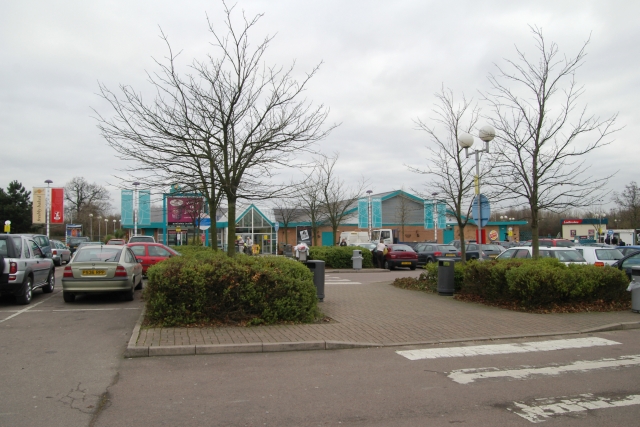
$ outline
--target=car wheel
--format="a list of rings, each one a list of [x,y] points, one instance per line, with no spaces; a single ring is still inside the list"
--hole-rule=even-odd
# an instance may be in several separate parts
[[[143,282],[142,277],[139,278],[139,282],[138,285],[133,289],[137,290],[141,290],[143,287]]]
[[[411,265],[410,270],[416,270],[416,265]]]
[[[134,299],[134,288],[133,286],[130,290],[126,291],[121,294],[121,300],[126,301],[133,301]]]
[[[74,302],[75,300],[75,294],[68,292],[64,292],[63,290],[63,296],[64,302],[69,303]]]
[[[394,268],[389,262],[385,260],[384,264],[384,268],[389,270],[393,270]]]
[[[54,265],[56,266],[60,266],[62,265],[62,261],[61,259],[57,261],[54,260]]]
[[[51,270],[49,273],[46,284],[42,287],[43,293],[52,293],[55,287],[55,270]]]
[[[24,305],[26,305],[30,303],[32,298],[33,286],[33,278],[30,276],[28,276],[26,282],[24,286],[24,293],[23,295],[16,298],[18,303]]]
[[[433,262],[434,261],[430,258],[427,258],[426,263],[429,264]]]

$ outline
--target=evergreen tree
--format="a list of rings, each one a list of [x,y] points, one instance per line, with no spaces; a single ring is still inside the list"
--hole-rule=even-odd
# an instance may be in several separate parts
[[[32,223],[32,202],[30,199],[31,192],[26,190],[20,182],[14,180],[8,186],[6,191],[0,187],[0,220],[3,226],[6,220],[11,220],[11,233],[22,233],[31,231]]]

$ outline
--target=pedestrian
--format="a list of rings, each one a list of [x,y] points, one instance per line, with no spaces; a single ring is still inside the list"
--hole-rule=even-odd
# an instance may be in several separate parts
[[[252,249],[253,244],[252,240],[250,236],[248,236],[246,240],[246,252],[248,255],[252,255]]]
[[[341,243],[340,241],[340,246],[347,246],[347,243],[345,238],[342,238]]]
[[[377,260],[378,268],[384,268],[384,260],[386,253],[386,246],[384,243],[384,239],[381,239],[377,245],[376,248],[376,256]]]
[[[237,240],[238,252],[244,252],[244,241],[242,237],[240,235]]]

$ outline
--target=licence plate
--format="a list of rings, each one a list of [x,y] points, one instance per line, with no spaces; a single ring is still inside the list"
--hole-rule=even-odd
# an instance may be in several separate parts
[[[444,255],[447,257],[455,257],[456,255],[457,254],[452,254],[448,253]]]
[[[411,262],[401,262],[401,265],[411,265]]]
[[[106,274],[106,270],[98,270],[92,269],[94,270],[83,270],[82,272],[82,276],[93,276],[104,275]]]

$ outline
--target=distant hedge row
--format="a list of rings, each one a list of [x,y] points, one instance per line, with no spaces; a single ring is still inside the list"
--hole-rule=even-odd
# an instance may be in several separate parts
[[[354,250],[361,250],[363,259],[362,262],[362,268],[373,268],[373,259],[371,251],[362,247],[344,246],[330,246],[320,247],[314,246],[310,248],[309,255],[309,259],[316,260],[321,260],[325,262],[325,268],[332,268],[336,269],[341,268],[353,268],[353,262],[352,258]]]
[[[488,302],[501,303],[514,303],[526,309],[535,309],[548,307],[552,304],[585,303],[600,301],[607,303],[630,301],[630,292],[626,291],[629,281],[625,273],[617,269],[608,267],[598,267],[591,265],[566,265],[553,258],[541,258],[476,262],[456,263],[454,275],[455,291],[459,295],[476,296]],[[438,266],[434,264],[426,264],[424,273],[417,279],[406,278],[396,280],[396,286],[433,292],[437,291]]]
[[[312,322],[320,315],[317,305],[316,291],[311,271],[302,263],[281,257],[254,257],[241,255],[231,258],[221,251],[213,251],[209,248],[193,246],[177,247],[183,256],[173,257],[148,269],[148,282],[144,290],[144,297],[146,304],[146,320],[149,325],[174,326],[197,324],[235,323],[240,324],[271,324],[279,322]]]

